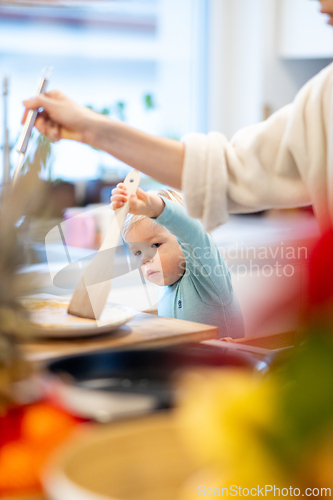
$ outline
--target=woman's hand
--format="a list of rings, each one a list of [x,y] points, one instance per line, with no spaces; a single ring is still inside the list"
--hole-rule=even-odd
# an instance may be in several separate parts
[[[157,195],[146,192],[139,188],[135,194],[131,195],[129,199],[129,212],[136,215],[144,215],[151,218],[156,218],[163,212],[165,204],[162,199]],[[112,189],[111,204],[112,208],[115,210],[122,207],[129,197],[124,183],[119,183],[116,188]]]
[[[104,151],[134,168],[154,178],[163,184],[167,184],[176,188],[181,189],[182,172],[185,150],[185,145],[179,141],[152,136],[125,124],[108,118],[74,102],[59,91],[51,91],[23,102],[26,107],[22,120],[24,124],[28,111],[32,109],[37,110],[44,108],[37,116],[35,127],[52,142],[62,139],[70,139],[78,141]]]
[[[63,138],[76,140],[81,142],[88,143],[87,137],[92,124],[98,115],[93,111],[74,102],[59,91],[54,90],[22,102],[26,108],[22,120],[22,125],[25,121],[29,110],[43,108],[43,111],[39,112],[36,119],[35,124],[40,133],[44,135],[53,142],[57,141]]]

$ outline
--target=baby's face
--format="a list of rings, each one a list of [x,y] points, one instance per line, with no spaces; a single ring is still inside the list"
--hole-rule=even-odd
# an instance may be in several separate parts
[[[151,282],[160,286],[172,285],[181,278],[185,271],[185,258],[180,246],[177,241],[176,237],[164,228],[155,223],[149,218],[140,221],[134,225],[126,235],[126,240],[132,253],[138,258],[143,273],[146,279]]]

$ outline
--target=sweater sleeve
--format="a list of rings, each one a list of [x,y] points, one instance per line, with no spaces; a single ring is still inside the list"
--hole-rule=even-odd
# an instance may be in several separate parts
[[[189,216],[183,206],[168,199],[161,195],[165,205],[163,212],[153,221],[169,230],[181,243],[186,244],[193,248],[197,247],[204,251],[205,246],[209,246],[208,239],[208,234],[206,234],[201,223],[197,220]]]
[[[312,79],[300,90],[293,103],[282,108],[265,121],[243,129],[236,134],[229,143],[222,133],[212,132],[207,135],[199,134],[187,134],[183,139],[185,146],[185,155],[183,168],[182,187],[188,212],[191,216],[201,219],[207,232],[226,222],[228,213],[243,213],[272,208],[287,208],[312,204],[321,225],[325,225],[325,219],[330,212],[333,221],[333,184],[331,180],[333,173],[332,100],[333,78],[333,63]]]
[[[224,303],[230,302],[232,288],[230,272],[227,266],[221,257],[218,249],[211,236],[205,232],[201,223],[197,220],[189,216],[183,206],[161,196],[165,204],[164,211],[153,221],[163,226],[171,233],[175,235],[181,246],[186,262],[186,269],[196,283],[196,289],[203,300],[208,293],[222,299]]]

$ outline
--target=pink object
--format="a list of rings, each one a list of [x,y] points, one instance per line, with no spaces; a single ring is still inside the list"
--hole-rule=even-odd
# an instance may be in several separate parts
[[[66,244],[69,246],[84,248],[95,248],[96,233],[96,229],[94,217],[91,212],[79,207],[67,208],[64,214],[65,222],[61,225],[64,229],[64,233]]]

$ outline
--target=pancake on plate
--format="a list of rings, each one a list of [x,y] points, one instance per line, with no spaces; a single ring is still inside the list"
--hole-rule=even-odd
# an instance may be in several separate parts
[[[60,337],[67,336],[82,336],[99,334],[111,331],[128,322],[135,314],[134,310],[125,306],[117,304],[106,304],[100,319],[98,321],[86,318],[79,317],[68,314],[67,309],[70,301],[65,299],[31,298],[25,298],[20,301],[24,308],[28,310],[30,314],[30,320],[36,327],[37,335],[44,335]]]

